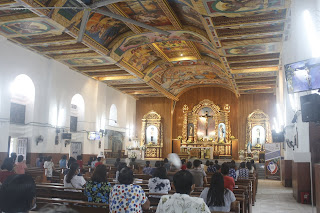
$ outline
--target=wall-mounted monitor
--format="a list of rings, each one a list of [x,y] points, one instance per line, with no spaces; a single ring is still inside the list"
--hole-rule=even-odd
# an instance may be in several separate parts
[[[320,88],[320,58],[312,58],[314,59],[310,59],[293,63],[285,65],[285,70],[288,92],[288,93],[292,93],[318,89]]]

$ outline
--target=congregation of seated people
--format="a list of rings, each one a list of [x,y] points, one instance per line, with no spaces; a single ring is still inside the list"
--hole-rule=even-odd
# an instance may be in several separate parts
[[[255,168],[254,162],[241,162],[238,170],[234,161],[219,165],[218,159],[214,162],[206,161],[204,165],[201,160],[193,160],[193,162],[182,159],[180,169],[173,165],[166,159],[163,161],[155,161],[154,167],[150,161],[146,161],[143,168],[133,159],[129,162],[122,162],[120,158],[117,158],[113,166],[115,169],[113,184],[108,179],[111,168],[108,170],[101,157],[91,157],[87,164],[84,164],[80,155],[77,159],[70,157],[67,161],[67,156],[63,155],[56,167],[51,156],[45,157],[40,157],[37,159],[36,166],[44,169],[45,175],[48,182],[52,181],[53,173],[60,168],[63,175],[63,181],[64,191],[77,192],[83,192],[86,197],[88,202],[106,204],[103,208],[109,208],[110,212],[142,212],[149,209],[150,205],[150,201],[158,203],[156,212],[209,212],[214,211],[225,212],[229,212],[236,199],[233,191],[236,179],[248,179],[250,173],[253,173]],[[13,156],[5,159],[1,167],[0,176],[0,210],[3,212],[27,212],[35,208],[36,190],[36,185],[31,176],[25,174],[27,168],[22,155],[18,156]],[[144,175],[149,175],[147,195],[143,188],[135,181],[135,174],[141,168]],[[203,187],[199,197],[189,196],[196,187]],[[83,176],[86,172],[92,173],[88,179]],[[15,206],[16,202],[21,202],[21,200],[25,200],[24,204]],[[212,178],[208,184],[207,177]],[[65,210],[65,212],[75,212],[72,210]],[[97,207],[92,204],[92,208]]]

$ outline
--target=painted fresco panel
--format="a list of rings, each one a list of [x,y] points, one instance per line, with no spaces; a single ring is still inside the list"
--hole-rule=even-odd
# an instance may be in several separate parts
[[[199,28],[203,30],[205,30],[202,23],[198,12],[186,4],[181,1],[177,0],[169,0],[168,2],[176,14],[183,25],[193,26]]]
[[[183,56],[191,56],[193,55],[191,50],[188,45],[185,41],[169,41],[165,42],[162,42],[156,43],[163,53],[164,52],[167,56],[167,57],[172,58]],[[182,54],[184,55],[181,55]]]
[[[205,45],[213,48],[212,44],[205,38],[204,37],[192,32],[186,31],[167,31],[171,34],[167,36],[156,33],[143,33],[139,35],[132,36],[128,38],[125,38],[119,46],[114,51],[118,56],[122,56],[127,50],[138,47],[139,46],[152,43],[168,41],[176,40],[177,41],[183,40],[188,41],[192,41],[201,43],[205,44]]]
[[[131,0],[129,1],[121,2],[117,4],[129,17],[137,21],[145,23],[152,26],[160,26],[171,25],[171,23],[162,10],[156,1],[144,0]]]
[[[200,43],[194,43],[198,50],[199,50],[200,54],[206,56],[219,60],[219,54],[216,52],[211,48],[205,45],[203,45]]]
[[[18,36],[24,36],[42,34],[48,33],[50,31],[51,33],[55,31],[58,32],[56,33],[60,32],[64,29],[63,28],[57,25],[52,21],[48,19],[40,18],[33,18],[29,19],[19,20],[2,23],[0,26],[0,33],[7,37]]]
[[[97,13],[91,13],[87,24],[85,33],[93,39],[100,44],[105,47],[107,47],[117,35],[121,34],[129,30],[129,28],[122,22],[104,15]],[[81,24],[80,22],[77,26],[78,30],[79,29]]]
[[[126,53],[124,56],[124,61],[126,61],[126,62],[140,71],[144,70],[146,67],[155,61],[160,60],[161,58],[157,56],[153,50],[147,46],[142,46],[127,52]]]
[[[0,22],[11,21],[21,19],[36,17],[38,17],[38,16],[29,10],[25,9],[26,10],[0,10]]]
[[[272,44],[264,44],[252,45],[242,46],[231,48],[226,48],[224,49],[224,53],[227,55],[253,55],[264,54],[268,53],[279,52],[281,49],[281,47],[279,43],[276,43]]]
[[[264,3],[265,0],[203,0],[204,4],[208,13],[208,14],[223,13],[235,13],[252,12],[270,8],[277,8],[285,6],[285,0],[268,0],[266,6]]]

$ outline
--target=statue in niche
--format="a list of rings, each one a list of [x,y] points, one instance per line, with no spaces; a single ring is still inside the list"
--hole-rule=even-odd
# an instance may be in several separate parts
[[[151,126],[148,126],[146,133],[146,144],[149,145],[156,145],[158,143],[158,139],[159,135],[157,127],[153,125],[149,125]]]
[[[194,126],[190,125],[189,132],[190,136],[193,136],[193,127]]]
[[[225,129],[225,125],[224,123],[220,123],[218,127],[218,133],[219,141],[220,143],[225,142],[225,131],[226,133]]]
[[[152,127],[150,133],[151,141],[153,144],[154,140],[154,127]]]
[[[260,130],[258,127],[256,130],[257,134],[256,132],[257,140],[257,145],[260,144]]]

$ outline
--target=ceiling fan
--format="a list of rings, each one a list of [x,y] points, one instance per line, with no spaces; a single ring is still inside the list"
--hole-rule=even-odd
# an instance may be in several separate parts
[[[150,26],[141,22],[136,21],[132,19],[124,17],[120,15],[100,9],[99,8],[112,4],[123,1],[124,0],[103,0],[93,3],[89,0],[84,1],[80,0],[75,0],[82,6],[80,7],[30,7],[25,7],[24,5],[12,7],[0,7],[0,11],[3,10],[17,10],[34,9],[38,10],[45,9],[67,9],[84,10],[84,12],[81,23],[80,28],[77,39],[77,42],[81,42],[83,39],[85,31],[85,28],[89,19],[90,12],[100,13],[101,14],[121,21],[133,24],[151,31],[166,35],[167,35],[171,34],[168,32],[155,27]]]

